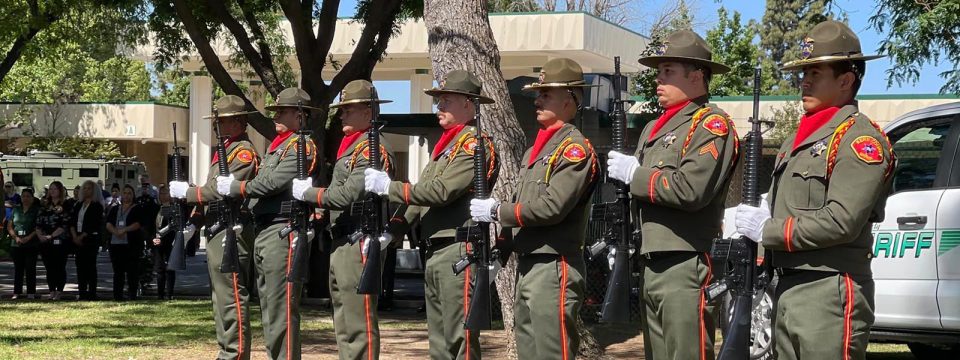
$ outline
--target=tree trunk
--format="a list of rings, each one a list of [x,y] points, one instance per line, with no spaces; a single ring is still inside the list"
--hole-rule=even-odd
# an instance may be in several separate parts
[[[519,159],[526,147],[524,135],[519,125],[500,67],[500,57],[487,16],[486,1],[479,0],[426,0],[424,4],[424,18],[428,31],[428,42],[435,79],[442,79],[450,70],[463,69],[472,72],[482,82],[484,94],[497,102],[481,107],[484,129],[492,136],[501,161],[497,184],[493,190],[493,197],[500,199],[509,199],[517,185],[520,166]],[[496,277],[496,283],[501,305],[510,358],[516,358],[516,346],[514,339],[513,306],[515,289],[516,259],[512,255],[508,265],[499,271]]]
[[[492,136],[501,160],[501,164],[497,183],[493,190],[493,197],[500,199],[510,199],[518,183],[521,156],[526,147],[524,135],[519,125],[500,67],[499,51],[489,24],[486,0],[425,0],[424,5],[424,18],[428,31],[428,43],[435,78],[440,81],[450,70],[465,69],[475,74],[483,85],[485,95],[495,100],[495,104],[483,105],[481,109],[485,131]],[[496,284],[501,303],[504,325],[507,335],[510,359],[517,358],[514,332],[513,311],[517,263],[515,254],[496,277]],[[602,352],[594,338],[579,319],[581,340],[580,357],[597,358]]]

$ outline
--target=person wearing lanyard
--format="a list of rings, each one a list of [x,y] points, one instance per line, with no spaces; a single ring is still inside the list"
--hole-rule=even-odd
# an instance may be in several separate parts
[[[54,181],[50,185],[42,208],[36,222],[37,236],[40,240],[41,252],[43,263],[46,270],[48,287],[50,292],[49,299],[58,301],[65,286],[66,278],[67,241],[69,233],[67,229],[70,217],[69,205],[66,201],[66,188],[58,181]]]
[[[172,202],[169,189],[166,185],[160,185],[158,189],[158,196],[160,203],[160,209],[154,217],[156,231],[153,232],[153,238],[148,244],[150,248],[155,272],[157,276],[157,294],[159,300],[171,299],[175,281],[176,271],[168,270],[167,266],[173,247],[174,238],[177,230],[171,229],[163,230],[171,225],[174,207],[179,205]],[[192,216],[186,225],[184,237],[184,241],[190,241],[195,233],[199,220],[199,216]],[[185,215],[193,213],[193,206],[182,204],[180,212]]]
[[[40,207],[35,205],[34,191],[30,188],[24,188],[21,195],[22,205],[14,206],[6,227],[7,232],[11,239],[11,250],[15,267],[14,294],[12,299],[18,299],[22,294],[24,280],[26,280],[28,299],[34,299],[36,292],[36,266],[39,243],[36,239],[35,228],[35,223]]]
[[[123,289],[125,282],[128,286],[128,300],[136,300],[139,283],[139,272],[138,267],[144,245],[140,231],[141,227],[139,210],[134,203],[134,189],[129,185],[124,185],[120,198],[120,204],[112,209],[108,215],[106,227],[111,236],[110,241],[110,254],[113,271],[113,287],[114,301],[124,301]]]
[[[73,217],[76,221],[70,229],[72,240],[77,249],[75,257],[80,300],[96,300],[97,280],[97,273],[96,264],[98,247],[100,243],[100,235],[103,222],[103,202],[102,191],[98,185],[89,180],[82,183],[79,202],[74,208]]]

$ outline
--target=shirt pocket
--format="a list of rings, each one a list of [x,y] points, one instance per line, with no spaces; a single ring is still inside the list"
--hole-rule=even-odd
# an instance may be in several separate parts
[[[787,174],[790,175],[790,187],[787,198],[788,205],[799,210],[816,210],[824,208],[827,188],[826,165],[822,158],[800,158],[796,165],[787,170]]]

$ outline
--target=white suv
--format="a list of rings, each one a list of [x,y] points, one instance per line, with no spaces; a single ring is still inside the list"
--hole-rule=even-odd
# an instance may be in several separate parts
[[[875,322],[871,330],[871,341],[906,343],[918,359],[943,359],[960,357],[960,145],[960,102],[930,107],[910,112],[893,121],[884,128],[893,145],[898,161],[894,174],[892,189],[887,201],[884,221],[873,225],[874,236],[872,269],[875,282]],[[752,359],[769,358],[772,352],[769,316],[773,307],[769,291],[755,300],[754,324],[761,329],[756,329]],[[725,213],[725,224],[733,224],[733,208]],[[732,233],[734,227],[727,225],[724,232]]]

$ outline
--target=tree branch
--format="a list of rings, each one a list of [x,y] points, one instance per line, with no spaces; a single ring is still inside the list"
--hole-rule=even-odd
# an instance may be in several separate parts
[[[242,25],[230,13],[223,1],[219,0],[208,0],[207,2],[221,22],[234,37],[238,46],[246,59],[262,81],[265,87],[271,94],[275,95],[283,89],[272,63],[266,61],[252,45],[251,41]],[[268,48],[266,42],[260,44],[261,49]]]
[[[260,24],[251,10],[246,0],[238,0],[238,4],[245,20],[248,24],[260,50],[260,56],[266,64],[270,64],[270,68],[274,71],[274,77],[277,85],[272,90],[271,87],[266,87],[269,92],[274,96],[275,96],[281,91],[283,86],[277,75],[272,52],[263,30]]]
[[[315,65],[323,62],[324,54],[318,54],[315,47],[316,38],[313,33],[312,22],[312,8],[313,1],[306,0],[302,3],[292,0],[281,0],[280,5],[291,26],[291,31],[293,35],[295,44],[295,50],[301,73],[301,88],[307,92],[313,94],[326,88],[322,78],[322,68]],[[312,99],[315,105],[320,105],[320,99]]]
[[[384,0],[377,4],[372,4],[370,16],[366,20],[364,28],[349,61],[345,64],[341,70],[331,81],[330,87],[333,91],[327,95],[331,98],[325,100],[330,101],[337,92],[350,81],[360,78],[369,77],[373,67],[382,56],[385,50],[393,29],[394,24],[401,5],[402,0]]]
[[[321,11],[319,15],[318,22],[317,40],[318,52],[324,56],[329,52],[335,32],[337,21],[337,12],[340,1],[338,0],[322,1]],[[319,67],[322,68],[326,61]]]
[[[174,8],[189,37],[196,46],[199,54],[212,78],[218,83],[225,93],[243,98],[248,109],[256,109],[224,67],[216,53],[203,33],[197,20],[184,0],[173,0]],[[259,133],[266,138],[271,139],[275,137],[276,132],[272,121],[261,114],[251,114],[248,118],[249,124]]]

